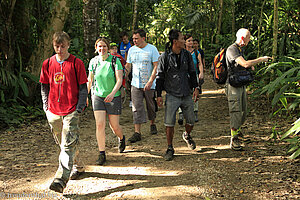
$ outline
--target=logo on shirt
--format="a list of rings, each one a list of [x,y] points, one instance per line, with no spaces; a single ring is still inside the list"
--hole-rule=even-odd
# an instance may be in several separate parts
[[[55,73],[54,78],[55,83],[58,84],[63,84],[61,83],[65,81],[65,77],[63,73],[64,72],[57,72],[59,73]]]

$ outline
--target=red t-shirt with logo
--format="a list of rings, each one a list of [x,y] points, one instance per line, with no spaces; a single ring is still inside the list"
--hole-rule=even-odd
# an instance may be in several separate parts
[[[88,81],[86,71],[83,63],[80,59],[76,58],[75,65],[74,69],[74,63],[75,55],[70,54],[69,58],[61,64],[57,61],[55,55],[51,57],[48,62],[48,59],[43,62],[40,77],[40,83],[46,84],[50,84],[50,89],[48,99],[48,108],[50,112],[57,115],[64,116],[69,114],[75,111],[78,101],[79,85],[86,83]],[[74,72],[76,68],[76,73]],[[77,74],[77,79],[75,78]]]

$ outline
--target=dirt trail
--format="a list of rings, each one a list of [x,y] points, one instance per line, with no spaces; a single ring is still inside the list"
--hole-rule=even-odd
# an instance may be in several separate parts
[[[127,144],[126,151],[120,155],[117,151],[117,139],[107,127],[107,163],[103,166],[94,165],[97,158],[97,147],[93,114],[90,108],[82,115],[81,132],[81,156],[87,166],[86,173],[78,180],[70,180],[63,194],[53,192],[48,189],[56,170],[59,150],[54,141],[45,120],[32,122],[29,126],[22,127],[13,132],[2,132],[0,140],[0,199],[152,199],[168,200],[183,199],[246,199],[300,199],[300,190],[299,161],[291,161],[286,158],[286,145],[279,143],[272,144],[267,140],[275,123],[267,118],[266,108],[259,108],[259,103],[250,106],[251,110],[243,132],[252,141],[245,146],[245,150],[238,152],[229,149],[229,121],[228,108],[224,90],[216,85],[208,77],[203,87],[203,93],[199,103],[199,122],[195,125],[192,135],[197,145],[196,150],[189,150],[181,137],[184,127],[176,124],[174,140],[175,156],[173,161],[166,162],[163,158],[166,148],[165,129],[163,123],[164,110],[162,107],[158,112],[157,120],[158,134],[151,137],[149,131],[150,127],[149,123],[143,125],[142,141],[132,144]],[[125,136],[129,138],[133,132],[132,115],[127,102],[121,116],[121,122]],[[214,110],[217,104],[219,106],[218,111]],[[276,122],[279,126],[281,122]]]

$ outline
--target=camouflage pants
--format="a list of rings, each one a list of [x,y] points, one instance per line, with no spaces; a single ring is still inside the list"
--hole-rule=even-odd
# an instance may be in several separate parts
[[[84,168],[78,157],[79,151],[77,147],[79,142],[79,129],[78,125],[79,121],[79,115],[77,111],[75,111],[65,116],[61,116],[53,114],[48,110],[46,113],[47,119],[56,142],[60,147],[61,151],[59,157],[59,166],[57,171],[55,177],[61,179],[67,183],[69,179],[74,163],[74,167],[79,171],[84,171]]]

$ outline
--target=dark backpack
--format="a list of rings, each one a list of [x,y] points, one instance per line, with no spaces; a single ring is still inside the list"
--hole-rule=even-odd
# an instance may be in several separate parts
[[[214,81],[218,84],[225,84],[227,79],[228,73],[228,68],[226,62],[226,48],[223,48],[214,58],[211,69],[213,76]]]

